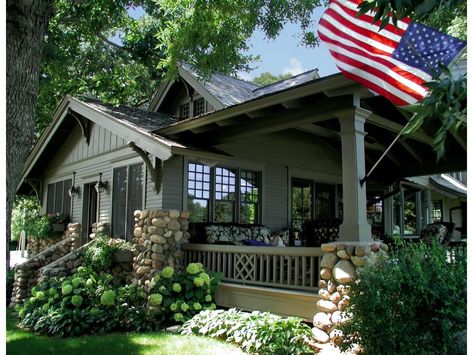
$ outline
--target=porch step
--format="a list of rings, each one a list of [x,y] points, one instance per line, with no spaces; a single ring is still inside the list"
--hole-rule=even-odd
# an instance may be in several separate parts
[[[318,295],[314,292],[288,290],[282,289],[252,286],[222,282],[216,293],[216,301],[217,305],[230,308],[237,308],[249,311],[268,311],[272,313],[284,316],[296,316],[302,318],[308,322],[312,322],[313,317],[316,312],[316,303],[319,299]]]

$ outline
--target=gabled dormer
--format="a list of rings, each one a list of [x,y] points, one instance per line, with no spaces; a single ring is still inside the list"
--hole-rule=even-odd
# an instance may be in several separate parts
[[[151,102],[149,108],[150,111],[165,113],[178,118],[183,119],[200,116],[206,113],[223,109],[246,101],[252,98],[255,90],[259,88],[259,86],[243,80],[218,73],[214,73],[208,80],[204,81],[198,75],[188,64],[183,64],[179,69],[179,75],[178,79],[172,82],[166,81],[161,84]]]

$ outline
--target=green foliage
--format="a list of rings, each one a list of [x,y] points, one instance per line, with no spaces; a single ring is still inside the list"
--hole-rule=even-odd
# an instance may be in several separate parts
[[[19,240],[20,234],[22,230],[25,230],[27,236],[32,235],[34,225],[36,221],[39,216],[40,205],[38,199],[34,197],[26,196],[21,196],[17,195],[15,199],[12,212],[11,229],[11,236],[12,240]]]
[[[209,310],[203,311],[184,324],[182,328],[182,334],[186,335],[195,334],[204,335],[209,337],[226,339],[227,342],[233,342],[237,344],[248,353],[273,354],[292,354],[311,353],[310,349],[304,342],[311,336],[311,329],[297,318],[293,317],[285,318],[268,313],[258,312],[248,313],[233,309],[227,311],[221,310]]]
[[[237,1],[227,0],[210,2],[199,0],[166,0],[159,2],[165,18],[164,25],[157,35],[161,44],[160,48],[164,53],[164,58],[159,65],[167,70],[170,77],[175,76],[177,65],[180,61],[185,61],[196,67],[201,74],[205,77],[217,69],[226,74],[235,73],[239,70],[249,70],[248,64],[256,58],[243,52],[249,49],[247,42],[255,30],[259,29],[270,39],[277,38],[286,23],[299,23],[302,31],[301,40],[303,44],[312,46],[318,43],[313,30],[312,10],[321,5],[321,0],[259,0]]]
[[[90,268],[80,267],[76,274],[61,279],[53,278],[37,285],[32,290],[32,297],[26,300],[23,306],[18,309],[20,317],[20,324],[25,328],[41,334],[60,336],[69,336],[89,334],[101,334],[116,330],[137,331],[157,329],[163,319],[157,311],[146,308],[146,297],[143,288],[134,285],[120,286],[112,276],[104,273],[98,274]]]
[[[46,216],[42,216],[38,218],[37,218],[31,226],[31,235],[32,235],[38,238],[46,238],[50,237],[57,236],[54,232],[52,225],[48,217]]]
[[[200,263],[191,263],[186,267],[186,271],[181,273],[175,273],[172,267],[165,267],[154,279],[151,286],[151,295],[147,303],[154,307],[159,295],[161,297],[159,307],[165,319],[177,322],[183,322],[191,318],[202,309],[215,309],[216,305],[213,302],[215,292],[219,284],[221,275],[206,271]]]
[[[98,233],[96,237],[91,245],[85,250],[84,255],[84,264],[98,272],[107,270],[112,266],[113,260],[113,254],[118,251],[122,250],[127,250],[132,251],[134,247],[131,243],[125,241],[120,239],[115,239],[103,234]]]
[[[455,80],[447,68],[443,67],[444,76],[436,80],[425,84],[430,90],[431,94],[417,105],[402,108],[415,114],[408,124],[404,132],[405,135],[409,135],[419,129],[425,124],[440,124],[432,142],[434,149],[437,153],[437,161],[445,154],[445,143],[448,132],[457,133],[460,128],[465,129],[467,124],[467,107],[466,103],[467,97],[467,80],[465,76]]]
[[[447,21],[452,21],[452,9],[464,8],[466,15],[466,4],[461,0],[445,0],[441,1],[435,0],[366,0],[361,3],[359,12],[363,14],[369,11],[376,11],[374,21],[381,21],[381,28],[384,28],[387,24],[392,22],[396,24],[398,20],[408,17],[417,20],[421,20],[429,22],[430,17],[435,16],[439,19],[432,24],[437,24],[441,17],[443,24]],[[443,28],[444,32],[447,29]]]
[[[278,75],[274,75],[269,72],[264,72],[252,80],[253,83],[260,86],[264,86],[272,84],[279,81],[288,79],[292,77],[293,76],[289,73],[282,74]]]
[[[359,281],[351,285],[351,303],[348,312],[352,317],[339,328],[346,334],[342,348],[346,349],[354,343],[360,344],[366,354],[457,354],[467,351],[462,347],[458,337],[461,332],[466,330],[466,257],[458,254],[454,257],[443,247],[437,244],[429,245],[421,244],[399,244],[386,256],[380,256],[375,262],[369,263],[359,275]]]

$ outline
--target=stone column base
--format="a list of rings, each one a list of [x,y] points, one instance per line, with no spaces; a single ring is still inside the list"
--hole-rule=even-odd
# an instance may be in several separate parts
[[[321,349],[337,348],[336,344],[338,343],[343,335],[336,327],[347,319],[347,315],[344,312],[349,303],[350,297],[350,286],[346,285],[352,282],[356,279],[357,269],[364,267],[368,259],[379,253],[384,253],[388,250],[388,246],[381,242],[372,241],[370,242],[335,242],[321,245],[321,248],[324,253],[320,263],[320,273],[319,290],[318,295],[320,298],[317,304],[317,312],[313,319],[313,327],[312,331],[314,339],[313,347]]]

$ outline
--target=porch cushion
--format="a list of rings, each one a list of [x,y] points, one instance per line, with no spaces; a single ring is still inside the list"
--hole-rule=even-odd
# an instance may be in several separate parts
[[[242,245],[242,241],[251,239],[263,242],[270,234],[270,229],[265,226],[246,225],[228,224],[208,224],[205,228],[206,241],[210,244],[214,244],[217,242],[230,242],[236,245]]]

